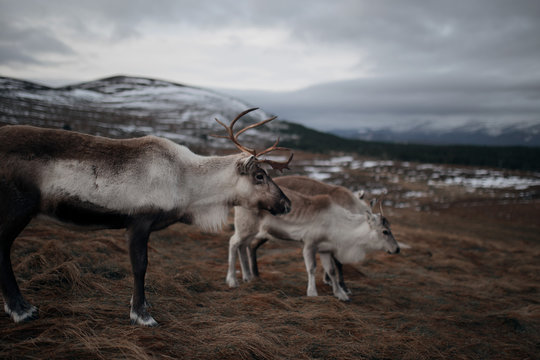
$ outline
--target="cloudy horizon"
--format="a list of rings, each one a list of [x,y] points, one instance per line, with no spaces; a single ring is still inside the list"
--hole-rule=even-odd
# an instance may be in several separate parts
[[[397,127],[398,122],[413,121],[436,127],[446,122],[521,123],[540,123],[540,2],[532,0],[432,1],[307,1],[184,1],[162,0],[146,2],[96,0],[92,2],[22,0],[17,2],[0,0],[0,75],[34,81],[51,86],[67,85],[119,74],[150,77],[196,86],[215,89],[237,95],[285,118],[319,128],[331,128],[328,123],[342,127],[355,123],[389,124]]]

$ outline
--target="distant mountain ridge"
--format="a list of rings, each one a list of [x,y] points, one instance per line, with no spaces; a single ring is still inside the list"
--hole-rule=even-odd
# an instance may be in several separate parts
[[[138,77],[114,76],[98,80],[56,88],[52,88],[17,79],[0,77],[0,122],[8,124],[27,124],[60,128],[65,127],[82,132],[113,137],[129,137],[150,134],[166,137],[180,143],[203,147],[230,147],[231,143],[224,139],[208,138],[208,134],[223,133],[223,128],[213,120],[217,118],[227,123],[239,113],[253,106],[232,97],[208,90],[160,80]],[[274,133],[288,125],[273,122],[262,128],[254,129],[243,135],[245,141],[264,146],[275,137]],[[247,115],[239,122],[238,127],[271,117],[260,109]]]
[[[331,130],[330,133],[349,139],[355,139],[369,141],[377,141],[407,144],[452,145],[463,145],[480,144],[486,146],[532,146],[536,147],[540,146],[540,124],[538,125],[531,125],[526,128],[521,128],[517,126],[509,126],[499,130],[495,133],[490,133],[485,129],[474,129],[458,128],[445,131],[428,131],[416,129],[404,131],[394,131],[390,129],[367,129],[363,130],[351,129],[339,129]]]
[[[230,141],[208,136],[212,134],[224,134],[224,129],[213,120],[217,118],[227,123],[241,112],[253,106],[237,98],[213,91],[160,80],[139,77],[115,76],[107,78],[58,88],[53,88],[7,77],[0,77],[0,124],[24,124],[57,128],[66,128],[86,133],[118,138],[134,137],[150,134],[165,137],[188,146],[198,153],[213,152],[218,149],[235,147]],[[292,149],[326,153],[333,152],[357,153],[364,156],[395,160],[487,166],[540,171],[540,147],[437,146],[369,141],[348,138],[351,134],[342,134],[345,138],[316,130],[299,124],[278,119],[260,128],[254,129],[242,135],[242,142],[251,147],[266,148],[279,136],[281,145]],[[258,110],[249,114],[239,122],[238,128],[271,117],[264,110]]]

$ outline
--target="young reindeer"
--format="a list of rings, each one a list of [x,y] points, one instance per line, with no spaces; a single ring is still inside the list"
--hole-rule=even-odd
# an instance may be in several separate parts
[[[238,134],[271,121],[274,117],[244,128],[235,135],[232,129],[238,119],[255,109],[250,109],[241,113],[227,126],[217,120],[232,134],[231,140],[243,153],[226,156],[198,156],[187,148],[165,139],[152,136],[132,139],[116,140],[68,131],[47,129],[28,126],[5,126],[0,129],[0,287],[3,295],[5,312],[16,322],[35,319],[39,312],[23,298],[13,273],[10,256],[10,249],[15,238],[36,215],[44,215],[64,223],[95,228],[125,228],[134,280],[134,288],[131,304],[130,316],[132,323],[149,326],[158,325],[149,313],[144,290],[144,281],[147,265],[147,245],[150,233],[177,222],[192,223],[204,229],[215,230],[225,222],[230,206],[241,206],[255,210],[263,210],[273,214],[284,214],[290,211],[290,201],[259,165],[264,162],[280,170],[286,168],[292,157],[286,162],[263,160],[257,157],[280,148],[275,145],[259,153],[238,143]]]
[[[316,253],[319,253],[325,272],[329,275],[334,295],[339,299],[345,301],[350,300],[345,290],[340,286],[336,273],[333,257],[342,263],[353,263],[361,261],[369,251],[384,250],[392,254],[399,253],[399,247],[390,230],[389,225],[385,218],[368,210],[358,215],[339,205],[328,194],[308,196],[284,187],[280,187],[291,201],[292,210],[289,214],[278,217],[272,217],[265,211],[235,207],[235,232],[230,239],[229,248],[229,265],[226,280],[230,287],[238,286],[235,273],[236,254],[239,255],[244,281],[250,281],[252,276],[247,257],[247,249],[250,243],[262,239],[274,239],[303,241],[303,255],[308,275],[307,296],[317,296],[315,281]]]
[[[295,175],[284,176],[273,179],[280,187],[284,187],[308,196],[313,195],[327,195],[331,197],[332,201],[355,214],[360,214],[371,211],[376,201],[372,200],[369,205],[364,199],[364,193],[363,191],[357,196],[345,187],[325,183],[305,176]],[[257,249],[269,239],[264,238],[260,238],[253,241],[248,249],[251,271],[254,276],[258,277],[259,275],[256,253]],[[343,276],[343,266],[338,260],[333,257],[340,285],[348,295],[352,294],[345,284]],[[330,276],[325,272],[324,279],[325,283],[331,285]]]

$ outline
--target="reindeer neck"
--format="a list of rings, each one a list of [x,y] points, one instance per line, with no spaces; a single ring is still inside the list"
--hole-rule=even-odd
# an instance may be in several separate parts
[[[236,184],[238,178],[238,174],[236,168],[236,163],[241,157],[241,155],[233,155],[229,156],[213,156],[207,157],[199,156],[193,167],[192,175],[190,174],[191,182],[194,191],[197,195],[196,198],[205,200],[216,197],[234,195],[230,193]]]
[[[235,187],[238,177],[236,167],[236,163],[242,155],[218,156],[207,157],[197,156],[191,167],[192,171],[184,177],[184,185],[190,188],[190,197],[187,201],[187,210],[191,214],[194,223],[204,229],[213,230],[219,229],[226,220],[229,208],[234,204],[236,196]]]
[[[365,238],[369,237],[373,230],[372,226],[367,219],[364,218],[365,220],[358,223],[357,226],[354,231],[354,235],[358,238]]]
[[[291,200],[292,208],[291,212],[286,216],[289,218],[294,218],[296,222],[302,222],[303,220],[310,222],[312,218],[328,210],[332,204],[331,199],[326,195],[322,195],[308,196],[301,193],[282,186],[281,188],[289,199]]]
[[[326,232],[328,227],[332,225],[332,217],[328,216],[328,212],[332,206],[332,202],[327,195],[307,196],[284,187],[280,187],[291,201],[291,212],[283,217],[266,216],[265,221],[269,224],[271,228],[283,228],[288,235],[288,239],[299,241],[309,238],[314,238]]]

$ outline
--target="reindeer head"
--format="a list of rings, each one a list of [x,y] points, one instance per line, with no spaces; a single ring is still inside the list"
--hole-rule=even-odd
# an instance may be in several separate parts
[[[243,116],[258,108],[253,108],[240,113],[228,126],[217,119],[214,119],[227,130],[228,135],[211,135],[215,137],[230,139],[236,147],[249,156],[244,156],[239,159],[237,163],[237,171],[239,176],[239,180],[237,184],[237,205],[249,208],[256,208],[270,211],[273,215],[282,214],[287,214],[290,210],[291,202],[267,174],[259,165],[263,163],[269,164],[273,168],[280,171],[287,169],[289,164],[293,157],[292,151],[287,161],[283,162],[274,161],[267,159],[260,159],[259,157],[272,151],[281,150],[290,150],[277,146],[279,139],[270,147],[259,152],[240,144],[238,136],[248,130],[265,124],[277,118],[273,117],[248,126],[234,133],[233,128],[236,122]]]
[[[366,211],[366,217],[372,231],[376,240],[376,245],[390,254],[396,254],[400,252],[400,248],[391,231],[389,221],[384,216],[382,206],[382,202],[379,202],[380,210],[380,214],[375,214],[371,211]],[[376,203],[376,200],[372,200],[370,203],[372,210]]]

